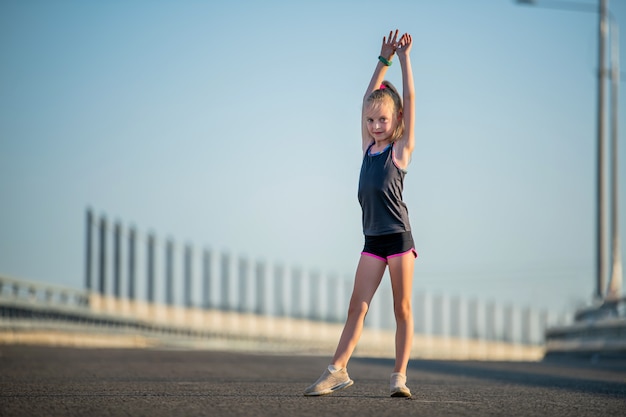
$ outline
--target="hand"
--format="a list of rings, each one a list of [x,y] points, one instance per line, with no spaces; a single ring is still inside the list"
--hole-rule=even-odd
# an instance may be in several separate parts
[[[395,52],[398,45],[398,39],[397,41],[398,34],[398,30],[396,29],[395,33],[391,30],[388,37],[383,37],[383,41],[380,55],[387,59],[387,60],[391,60]]]
[[[412,46],[412,38],[410,34],[406,33],[405,32],[400,39],[397,44],[396,50],[399,58],[404,58],[408,57]]]

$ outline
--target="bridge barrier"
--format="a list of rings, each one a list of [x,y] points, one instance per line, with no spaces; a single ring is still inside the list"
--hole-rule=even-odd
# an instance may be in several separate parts
[[[597,305],[578,310],[575,315],[574,323],[549,328],[546,332],[546,356],[551,357],[568,356],[597,358],[604,357],[626,357],[626,297],[605,300]]]
[[[347,310],[352,287],[352,278],[335,273],[252,259],[246,256],[205,248],[199,249],[191,243],[179,244],[172,238],[160,239],[154,232],[142,233],[135,226],[125,227],[120,220],[110,223],[105,215],[96,216],[90,208],[86,212],[85,271],[84,291],[0,277],[0,316],[4,323],[28,320],[30,326],[42,326],[46,323],[63,323],[68,326],[86,326],[129,335],[142,335],[156,343],[166,339],[171,343],[184,337],[195,340],[258,343],[302,347],[312,350],[332,351],[338,339]],[[568,323],[565,315],[500,303],[417,290],[413,294],[416,352],[425,356],[439,354],[479,357],[500,357],[500,353],[521,345],[535,356],[543,349],[546,328]],[[384,280],[371,305],[365,323],[365,333],[359,345],[360,351],[377,350],[382,345],[392,353],[395,326],[392,295],[388,280]]]
[[[97,294],[104,299],[128,299],[132,305],[148,304],[254,315],[284,319],[334,323],[342,323],[347,311],[352,285],[352,277],[278,263],[274,264],[225,251],[220,252],[209,248],[199,249],[190,243],[177,244],[173,238],[160,239],[154,232],[140,233],[135,226],[125,227],[120,220],[111,224],[105,215],[96,216],[90,208],[86,211],[85,287],[89,294]],[[546,311],[475,299],[466,299],[416,290],[413,299],[416,334],[446,338],[467,339],[537,346],[543,345],[545,329],[568,322],[565,315]],[[395,326],[391,289],[385,279],[370,307],[365,325],[368,329],[393,330]]]
[[[343,324],[226,311],[188,308],[105,297],[96,294],[0,276],[0,343],[65,345],[93,347],[98,346],[129,347],[172,347],[282,352],[330,355],[335,347]],[[543,353],[543,347],[441,336],[416,334],[414,338],[413,356],[423,358],[497,360],[539,360]],[[390,330],[365,328],[355,356],[394,357],[394,332]]]

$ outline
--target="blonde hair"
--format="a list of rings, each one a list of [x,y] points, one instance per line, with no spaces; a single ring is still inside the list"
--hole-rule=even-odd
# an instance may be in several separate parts
[[[381,84],[380,88],[372,92],[365,101],[365,104],[371,106],[379,106],[383,104],[388,100],[391,99],[393,106],[393,112],[396,117],[402,114],[403,108],[402,99],[397,90],[391,82],[384,80]],[[391,140],[394,142],[398,140],[404,133],[405,128],[404,119],[401,117],[397,124],[395,129],[391,136]]]

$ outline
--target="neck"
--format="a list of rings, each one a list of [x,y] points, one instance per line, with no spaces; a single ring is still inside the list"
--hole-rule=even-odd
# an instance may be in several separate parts
[[[372,148],[376,150],[381,150],[383,149],[392,143],[393,142],[389,139],[384,139],[380,140],[374,140],[374,144]]]
[[[373,145],[370,148],[368,153],[372,155],[376,155],[381,153],[386,150],[388,146],[392,145],[392,141],[386,140],[382,140],[384,141],[375,141]]]

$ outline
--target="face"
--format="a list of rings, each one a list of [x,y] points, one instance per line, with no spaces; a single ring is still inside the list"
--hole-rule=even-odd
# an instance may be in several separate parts
[[[386,101],[382,103],[370,104],[365,112],[365,122],[370,136],[376,140],[385,140],[391,137],[398,123],[395,117],[393,103]]]

